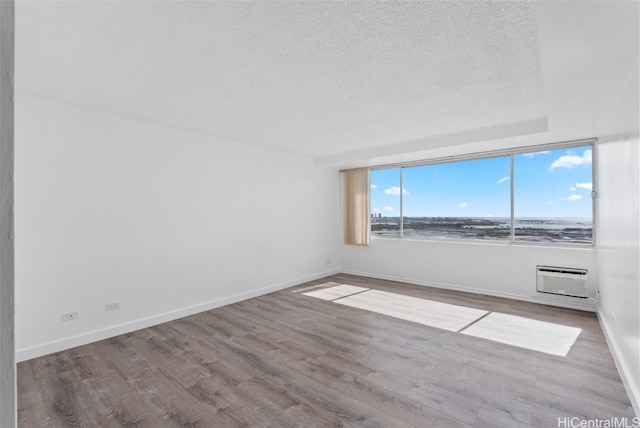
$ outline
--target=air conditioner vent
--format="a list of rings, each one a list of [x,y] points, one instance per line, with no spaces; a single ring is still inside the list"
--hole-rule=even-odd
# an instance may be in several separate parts
[[[587,287],[588,271],[584,269],[564,267],[544,266],[537,266],[537,292],[584,298],[588,297]]]

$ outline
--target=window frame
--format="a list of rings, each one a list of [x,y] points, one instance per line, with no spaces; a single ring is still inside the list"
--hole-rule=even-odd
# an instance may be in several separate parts
[[[462,161],[468,161],[504,157],[509,157],[510,169],[510,240],[499,239],[491,240],[479,240],[465,237],[447,239],[446,242],[468,242],[497,244],[547,246],[560,247],[595,248],[597,241],[596,227],[597,223],[597,206],[596,201],[598,185],[597,174],[597,137],[588,139],[576,140],[554,143],[526,146],[509,149],[479,152],[406,162],[378,165],[369,168],[370,172],[375,171],[395,168],[399,169],[399,175],[400,189],[403,189],[403,168],[454,163]],[[591,174],[592,181],[591,206],[592,237],[590,243],[568,242],[559,243],[553,242],[530,242],[516,239],[515,220],[515,156],[530,153],[534,153],[551,150],[567,149],[590,146],[592,151]],[[399,224],[400,228],[398,236],[388,236],[371,234],[371,221],[369,228],[369,234],[372,239],[402,239],[443,242],[443,240],[431,237],[418,238],[404,236],[403,199],[403,193],[401,190],[399,195],[400,213]],[[369,219],[371,216],[371,203],[369,209]]]

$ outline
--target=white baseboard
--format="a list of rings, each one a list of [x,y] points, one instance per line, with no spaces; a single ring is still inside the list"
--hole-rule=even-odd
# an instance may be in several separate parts
[[[613,333],[605,316],[598,308],[597,315],[601,327],[618,371],[634,410],[636,416],[640,416],[640,385],[631,378],[629,374],[631,372],[628,367],[627,362],[622,356],[622,354],[617,343],[614,339]]]
[[[200,304],[164,313],[114,326],[92,331],[79,335],[41,344],[33,347],[16,350],[16,362],[24,361],[41,356],[61,351],[138,330],[220,307],[280,290],[335,274],[340,273],[338,268],[329,270],[289,280],[246,292],[225,297]]]
[[[409,278],[400,277],[347,270],[342,269],[341,273],[394,281],[437,288],[491,296],[523,301],[534,303],[554,306],[591,312],[595,312],[595,306],[591,303],[579,301],[570,301],[571,298],[565,298],[568,300],[557,301],[550,299],[531,297],[533,296],[515,294],[500,292],[477,288],[420,280]],[[556,296],[560,298],[566,296]]]

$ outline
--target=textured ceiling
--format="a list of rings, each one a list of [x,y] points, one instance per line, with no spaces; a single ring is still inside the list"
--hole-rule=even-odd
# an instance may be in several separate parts
[[[539,39],[539,11],[534,3],[517,1],[491,2],[478,1],[292,2],[248,1],[239,2],[143,1],[38,1],[16,4],[16,93],[48,98],[160,124],[314,157],[322,164],[338,164],[343,160],[357,163],[361,157],[472,142],[493,129],[508,129],[515,135],[546,130],[548,104],[542,47],[563,32],[551,32],[547,41]],[[554,23],[553,8],[546,19]],[[576,10],[564,9],[571,18]]]
[[[522,2],[190,2],[97,2],[50,2],[20,3],[17,11],[18,57],[17,85],[20,91],[231,139],[319,157],[365,148],[542,116],[542,82],[534,7]]]

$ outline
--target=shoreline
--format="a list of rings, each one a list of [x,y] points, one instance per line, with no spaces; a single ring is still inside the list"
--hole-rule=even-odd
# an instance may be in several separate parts
[[[511,236],[510,224],[506,223],[503,218],[445,217],[403,217],[403,236],[420,237],[461,238],[510,240]],[[534,242],[559,242],[592,243],[593,237],[593,228],[589,219],[578,218],[521,218],[516,220],[515,234],[516,240]],[[397,236],[399,232],[399,217],[371,217],[371,234],[381,236]]]

